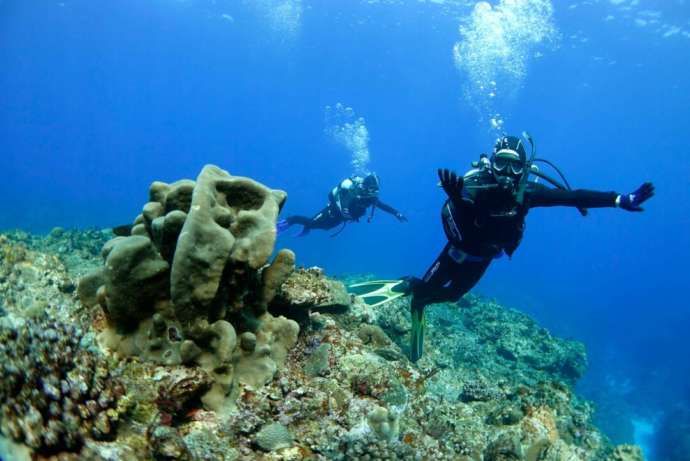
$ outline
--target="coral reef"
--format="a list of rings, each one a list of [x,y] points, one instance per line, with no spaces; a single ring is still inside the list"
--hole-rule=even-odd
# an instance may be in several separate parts
[[[373,309],[347,294],[342,281],[331,280],[318,268],[300,269],[291,250],[280,250],[269,264],[275,241],[274,224],[284,196],[246,178],[237,178],[215,167],[205,167],[197,179],[150,185],[149,201],[134,222],[131,236],[110,239],[99,252],[84,251],[85,266],[97,269],[85,275],[51,251],[61,240],[81,242],[70,230],[47,237],[53,243],[42,245],[40,237],[10,238],[0,235],[0,295],[4,312],[0,317],[0,365],[11,378],[0,383],[0,433],[29,447],[29,453],[0,439],[0,458],[28,456],[57,459],[130,460],[416,460],[635,461],[642,459],[638,447],[612,445],[592,423],[593,406],[575,395],[572,387],[588,363],[582,344],[555,338],[525,315],[484,298],[467,295],[461,305],[441,304],[429,308],[425,356],[414,365],[406,357],[409,329],[409,301],[403,298]],[[78,289],[62,290],[63,281],[74,283],[79,278]],[[87,231],[83,239],[96,241],[94,231]]]
[[[27,320],[18,328],[0,328],[0,361],[3,378],[0,384],[0,431],[14,440],[25,444],[39,454],[56,454],[64,451],[78,452],[88,438],[100,440],[114,437],[116,426],[122,410],[117,404],[125,392],[123,385],[113,377],[106,362],[80,345],[83,334],[78,328],[42,317]]]
[[[578,342],[553,337],[546,329],[540,327],[524,313],[503,307],[494,301],[467,294],[463,302],[466,307],[459,309],[451,304],[440,304],[428,309],[427,320],[429,327],[422,364],[432,367],[457,370],[457,384],[448,389],[451,396],[460,394],[465,384],[484,379],[497,384],[499,377],[511,375],[525,383],[534,383],[546,380],[557,380],[573,385],[586,369],[587,361],[584,345]],[[410,323],[406,299],[399,299],[379,307],[374,313],[362,307],[362,314],[369,322],[379,325],[404,351],[408,347]]]
[[[642,453],[640,448],[636,446],[624,445],[620,445],[614,449],[613,453],[610,454],[606,461],[643,461]],[[687,455],[687,450],[683,452]],[[668,459],[667,457],[662,459]]]
[[[57,257],[69,272],[76,278],[80,277],[97,268],[98,264],[97,258],[103,245],[113,237],[110,229],[91,229],[87,230],[67,229],[55,227],[46,235],[40,235],[32,234],[19,230],[12,231],[4,234],[8,241],[32,251]]]
[[[30,249],[26,243],[18,241],[5,235],[0,235],[0,314],[12,317],[30,317],[49,313],[51,317],[55,319],[70,320],[70,313],[66,306],[71,305],[76,294],[77,278],[66,270],[60,259],[53,254],[44,253]],[[35,242],[35,238],[27,238],[26,241]]]

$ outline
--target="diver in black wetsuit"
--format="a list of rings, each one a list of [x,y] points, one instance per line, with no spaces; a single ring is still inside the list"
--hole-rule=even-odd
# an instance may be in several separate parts
[[[384,203],[378,198],[379,190],[379,180],[376,174],[372,173],[365,177],[355,176],[344,180],[329,193],[329,204],[313,217],[299,216],[291,216],[278,223],[278,231],[282,232],[291,226],[296,224],[304,226],[299,236],[307,235],[311,229],[317,229],[328,230],[342,224],[343,228],[349,222],[358,222],[365,214],[369,207],[371,211],[367,221],[371,221],[376,208],[393,215],[401,222],[406,222],[407,218],[403,214],[392,207]]]
[[[442,207],[442,222],[448,241],[441,253],[422,278],[408,277],[402,289],[411,294],[412,328],[411,361],[419,360],[423,351],[423,312],[426,305],[439,302],[456,301],[478,282],[492,261],[504,253],[511,257],[523,237],[526,215],[531,208],[558,206],[577,207],[584,216],[587,208],[616,207],[635,212],[643,211],[640,205],[655,194],[652,183],[645,183],[631,194],[585,190],[572,190],[563,176],[564,185],[540,172],[534,163],[540,161],[553,166],[550,162],[536,158],[533,140],[525,134],[532,146],[532,156],[528,162],[522,139],[507,135],[497,141],[490,159],[484,155],[474,164],[475,168],[461,177],[446,169],[439,169],[440,185],[449,197]],[[531,173],[556,185],[555,189],[527,179]]]

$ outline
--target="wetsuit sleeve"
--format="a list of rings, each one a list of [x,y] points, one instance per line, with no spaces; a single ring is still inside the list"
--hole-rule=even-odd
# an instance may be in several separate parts
[[[396,216],[400,214],[400,212],[391,206],[384,203],[377,198],[375,204],[375,206],[383,211],[393,215]]]
[[[534,184],[527,192],[528,203],[530,208],[541,207],[564,206],[583,208],[591,208],[616,207],[615,200],[619,194],[613,191],[605,192],[582,189],[571,190],[553,189],[540,184]]]

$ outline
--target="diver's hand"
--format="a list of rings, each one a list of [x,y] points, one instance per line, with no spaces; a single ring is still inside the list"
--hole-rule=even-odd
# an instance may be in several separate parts
[[[398,212],[395,215],[396,218],[401,222],[408,222],[408,220],[402,213]]]
[[[644,182],[638,189],[631,193],[620,195],[616,198],[616,204],[621,208],[628,211],[637,212],[643,211],[643,208],[639,206],[654,195],[655,188],[651,182]]]
[[[447,169],[439,169],[438,174],[441,186],[450,199],[454,201],[460,199],[464,182],[464,178],[462,176],[458,176],[455,172]]]

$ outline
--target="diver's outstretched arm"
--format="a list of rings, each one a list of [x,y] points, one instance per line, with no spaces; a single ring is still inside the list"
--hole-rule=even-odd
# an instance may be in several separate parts
[[[621,194],[612,191],[605,192],[582,189],[571,190],[557,189],[552,189],[540,184],[530,185],[527,194],[530,209],[536,207],[567,206],[582,208],[619,207],[628,211],[643,211],[640,205],[654,195],[654,186],[649,182],[644,184],[632,193],[628,194]]]
[[[383,211],[388,213],[394,216],[401,222],[407,222],[408,220],[403,214],[391,206],[383,202],[377,198],[376,203],[375,201],[375,206]]]

